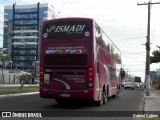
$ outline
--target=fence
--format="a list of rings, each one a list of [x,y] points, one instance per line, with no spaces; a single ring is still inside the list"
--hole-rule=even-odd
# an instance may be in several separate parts
[[[19,71],[17,72],[10,72],[9,70],[5,70],[3,72],[3,77],[2,74],[1,70],[0,72],[0,83],[5,84],[10,84],[10,83],[14,84],[18,84],[19,82],[18,78],[17,80],[17,75],[18,77],[20,72]],[[4,78],[4,79],[3,80],[3,78]]]

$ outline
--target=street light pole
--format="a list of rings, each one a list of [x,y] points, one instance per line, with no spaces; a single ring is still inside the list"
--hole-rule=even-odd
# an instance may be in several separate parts
[[[146,50],[146,96],[150,96],[150,2],[148,2],[148,20],[147,35]]]
[[[136,5],[148,5],[148,20],[147,31],[147,35],[146,39],[147,37],[146,48],[146,68],[145,75],[146,73],[145,77],[146,89],[146,96],[150,96],[150,8],[152,4],[160,4],[160,2],[155,3],[147,2],[149,3],[139,4]]]

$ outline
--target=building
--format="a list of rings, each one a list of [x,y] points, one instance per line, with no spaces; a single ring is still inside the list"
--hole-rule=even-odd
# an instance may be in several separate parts
[[[16,3],[14,4],[10,6],[4,6],[4,32],[3,47],[8,49],[7,50],[7,54],[11,56],[11,60],[13,61],[12,67],[14,68],[23,69],[34,69],[36,73],[36,71],[38,67],[39,61],[39,52],[41,29],[42,22],[45,20],[51,19],[55,19],[56,18],[56,14],[53,9],[54,8],[47,3],[45,4],[36,3],[38,4],[28,5],[16,5]]]
[[[156,70],[158,71],[150,71],[151,84],[155,84],[156,80],[160,80],[160,70]]]

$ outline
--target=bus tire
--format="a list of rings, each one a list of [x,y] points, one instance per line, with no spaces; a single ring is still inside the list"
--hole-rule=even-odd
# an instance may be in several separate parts
[[[97,105],[100,106],[104,104],[106,104],[106,103],[108,99],[108,95],[106,91],[107,90],[103,90],[101,93],[101,100],[99,101],[97,101]]]
[[[119,89],[117,87],[116,92],[116,94],[111,97],[116,98],[117,98],[119,93]]]
[[[102,92],[104,91],[101,91],[100,95],[101,93],[101,99],[98,101],[96,101],[96,105],[99,106],[103,105],[103,93]]]
[[[108,93],[105,89],[103,92],[103,99],[102,97],[103,101],[103,104],[106,104],[108,100]]]

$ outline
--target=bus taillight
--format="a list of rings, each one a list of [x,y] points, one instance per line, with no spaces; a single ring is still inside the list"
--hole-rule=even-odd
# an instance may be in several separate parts
[[[44,68],[42,67],[40,67],[40,81],[43,81],[44,79]]]
[[[40,70],[44,70],[44,69],[41,65]]]
[[[90,67],[88,69],[88,80],[91,81],[93,80],[93,69],[94,68]]]
[[[89,67],[88,70],[91,71],[94,69],[91,67]]]
[[[89,77],[89,81],[92,81],[94,79],[91,77]]]

